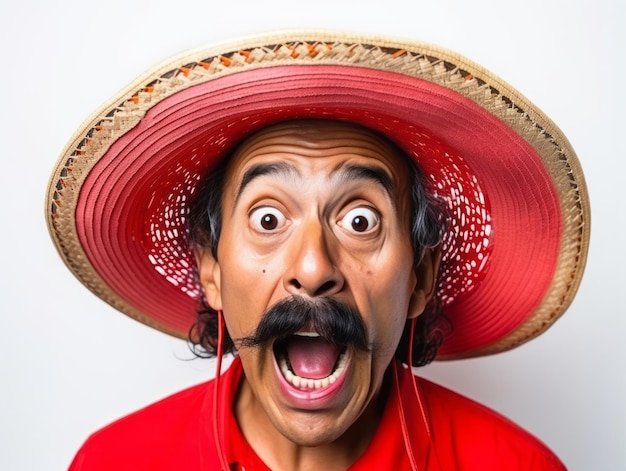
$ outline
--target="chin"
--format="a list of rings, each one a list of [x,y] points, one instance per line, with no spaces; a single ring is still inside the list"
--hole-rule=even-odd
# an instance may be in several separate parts
[[[323,418],[311,417],[312,413],[304,413],[289,418],[288,423],[274,424],[278,431],[287,439],[296,445],[307,447],[316,447],[329,444],[334,442],[341,438],[346,432],[354,421],[350,422],[345,427],[337,422],[337,417],[333,416]]]

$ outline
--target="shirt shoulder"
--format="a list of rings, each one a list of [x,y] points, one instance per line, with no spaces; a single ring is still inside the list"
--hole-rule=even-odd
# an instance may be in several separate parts
[[[70,466],[69,471],[132,470],[136,471],[145,470],[194,469],[190,462],[198,457],[199,443],[201,430],[200,423],[204,403],[212,401],[212,381],[185,389],[115,421],[94,433],[84,443]]]
[[[435,446],[436,456],[442,464],[442,469],[479,470],[503,469],[512,470],[562,470],[567,469],[554,453],[540,440],[521,427],[502,415],[487,407],[462,395],[422,378],[416,378],[418,386],[424,400],[432,429],[432,435]]]

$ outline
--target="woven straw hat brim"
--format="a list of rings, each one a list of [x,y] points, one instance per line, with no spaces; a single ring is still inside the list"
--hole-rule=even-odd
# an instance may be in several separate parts
[[[84,122],[62,153],[51,177],[46,208],[50,233],[65,263],[92,292],[125,314],[163,332],[185,338],[195,319],[196,298],[201,295],[185,238],[184,218],[199,182],[246,134],[285,119],[326,118],[353,121],[386,134],[419,163],[430,180],[430,188],[447,202],[451,220],[445,239],[439,290],[446,314],[455,326],[441,348],[439,358],[446,359],[492,354],[518,346],[545,331],[568,307],[580,283],[585,265],[590,226],[589,205],[583,174],[574,151],[559,129],[535,106],[502,80],[458,54],[423,43],[327,32],[287,32],[250,38],[182,54],[148,71]]]

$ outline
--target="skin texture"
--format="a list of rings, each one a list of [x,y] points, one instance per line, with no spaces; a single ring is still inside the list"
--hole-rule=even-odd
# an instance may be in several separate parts
[[[230,161],[222,202],[223,224],[216,260],[207,249],[196,253],[200,277],[208,303],[215,309],[223,311],[227,329],[234,339],[250,335],[269,306],[293,294],[313,299],[321,296],[332,297],[356,307],[364,321],[371,350],[367,352],[350,349],[345,379],[338,392],[320,401],[303,403],[281,388],[280,371],[276,368],[273,348],[241,347],[238,351],[245,373],[234,408],[240,428],[253,449],[272,470],[345,469],[365,450],[375,432],[380,417],[378,403],[385,372],[392,359],[407,319],[420,315],[433,292],[436,258],[428,252],[417,275],[413,268],[413,253],[409,236],[409,197],[405,163],[380,138],[355,126],[331,122],[288,122],[263,130],[244,143]],[[372,172],[354,172],[356,168],[380,171],[389,180],[371,178]]]

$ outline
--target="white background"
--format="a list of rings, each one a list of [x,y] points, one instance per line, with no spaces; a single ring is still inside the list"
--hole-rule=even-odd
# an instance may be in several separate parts
[[[113,419],[212,375],[212,363],[192,360],[186,345],[128,319],[91,295],[65,268],[49,239],[44,220],[44,197],[48,176],[62,148],[78,126],[97,107],[151,65],[182,50],[261,31],[300,27],[350,30],[420,39],[456,50],[500,75],[543,109],[565,132],[578,154],[586,174],[592,204],[593,226],[587,271],[577,298],[566,315],[543,336],[514,351],[491,358],[434,365],[423,370],[423,374],[495,408],[539,436],[574,470],[626,470],[626,306],[624,186],[626,182],[624,96],[625,7],[618,0],[574,1],[367,1],[316,0],[308,2],[222,0],[218,1],[42,1],[4,2],[0,8],[0,49],[2,53],[0,134],[2,228],[0,232],[1,295],[0,308],[0,470],[63,470],[88,434]]]

